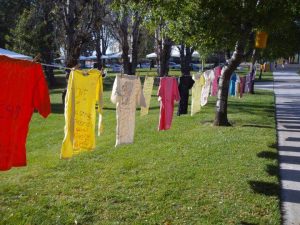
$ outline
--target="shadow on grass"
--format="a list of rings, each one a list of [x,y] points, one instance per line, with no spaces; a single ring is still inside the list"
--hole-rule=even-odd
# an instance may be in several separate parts
[[[251,124],[244,124],[246,125],[242,125],[242,127],[249,127],[264,128],[272,128],[273,130],[274,126],[266,125]]]
[[[256,155],[260,158],[273,159],[278,159],[278,154],[274,152],[268,151],[263,151],[261,152],[260,152]]]
[[[103,89],[106,90],[111,90],[112,88],[115,77],[109,76],[107,78],[106,76],[103,80]]]
[[[251,223],[243,221],[242,220],[239,224],[238,222],[238,225],[259,225],[256,223]]]
[[[62,94],[63,90],[64,89],[60,89],[59,88],[55,89],[51,89],[50,91],[50,94]]]
[[[114,111],[117,109],[113,107],[114,108],[108,107],[104,107],[103,110]]]
[[[265,92],[257,92],[259,91],[255,92],[254,96],[255,95],[261,95],[262,97],[262,95],[266,96],[267,95],[271,95],[269,93]]]
[[[269,196],[275,196],[279,198],[279,193],[280,189],[279,184],[267,182],[261,181],[248,181],[249,184],[251,188],[255,193],[264,195]]]
[[[265,117],[275,117],[275,110],[274,106],[270,105],[259,104],[255,104],[243,102],[229,102],[228,105],[228,112],[232,114],[236,114],[245,113],[253,115],[256,114],[254,115]]]
[[[277,143],[273,143],[269,145],[267,146],[271,148],[277,149],[278,145]]]
[[[267,165],[266,172],[271,176],[277,176],[278,178],[279,172],[279,167],[274,165]]]
[[[63,114],[64,112],[64,105],[61,103],[52,103],[51,106],[51,113],[58,114]]]
[[[149,110],[160,109],[160,106],[151,106],[153,107],[149,107]],[[175,112],[175,109],[174,110]]]

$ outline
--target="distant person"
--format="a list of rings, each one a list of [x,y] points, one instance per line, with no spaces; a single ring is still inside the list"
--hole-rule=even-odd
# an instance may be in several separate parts
[[[285,59],[283,59],[282,66],[283,69],[285,66],[285,61],[286,63]]]
[[[277,70],[277,63],[276,60],[274,66],[275,70]]]
[[[154,69],[154,61],[152,59],[150,62],[150,69],[151,71],[153,67]]]

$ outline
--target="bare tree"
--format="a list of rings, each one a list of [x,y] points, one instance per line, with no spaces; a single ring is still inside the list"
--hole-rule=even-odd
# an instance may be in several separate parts
[[[180,53],[181,71],[182,75],[190,75],[190,64],[192,60],[192,55],[194,51],[194,48],[187,45],[181,44],[178,48]]]
[[[156,45],[157,63],[157,70],[159,76],[163,76],[168,75],[169,71],[169,60],[171,56],[172,45],[175,43],[168,37],[169,36],[164,35],[164,29],[166,29],[165,25],[160,18],[160,23],[157,27],[156,31],[155,32]]]
[[[56,7],[58,17],[61,21],[65,35],[64,43],[65,47],[65,63],[67,67],[72,67],[77,66],[83,44],[88,42],[91,37],[92,30],[92,26],[95,18],[95,10],[98,6],[98,0],[54,0]],[[62,94],[62,100],[64,104],[66,92],[66,88]],[[69,71],[66,71],[66,80],[69,76]]]
[[[111,4],[111,0],[105,0],[103,1],[97,1],[94,6],[93,9],[95,17],[92,24],[92,32],[95,45],[96,54],[97,58],[97,65],[99,69],[102,68],[102,60],[101,58],[103,54],[105,55],[106,53],[111,35],[106,24],[106,18],[109,13],[109,8]]]
[[[66,55],[65,62],[67,67],[74,67],[77,63],[81,50],[83,44],[88,41],[91,33],[92,26],[95,16],[95,12],[94,8],[97,8],[98,4],[98,0],[66,0],[68,1],[60,0],[55,0],[56,7],[59,18],[62,22],[64,32],[66,37],[65,40],[65,47]]]
[[[138,61],[138,54],[141,37],[142,32],[141,31],[141,25],[143,20],[142,13],[138,9],[132,8],[125,4],[121,4],[118,10],[111,12],[110,17],[110,26],[113,32],[114,38],[120,43],[122,51],[122,61],[123,65],[124,73],[129,74],[135,74]]]

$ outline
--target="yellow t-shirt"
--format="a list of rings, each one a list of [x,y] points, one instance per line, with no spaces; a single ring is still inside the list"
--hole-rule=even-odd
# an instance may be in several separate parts
[[[200,111],[201,107],[200,103],[201,101],[201,97],[202,89],[205,84],[205,79],[203,75],[204,74],[196,74],[198,75],[193,75],[193,79],[195,82],[192,88],[192,96],[191,111],[191,115],[195,115],[196,113]]]
[[[98,103],[99,120],[98,133],[99,135],[101,128],[103,102],[102,98],[103,94],[103,89],[102,76],[100,70],[93,69],[85,72],[78,70],[71,71],[69,78],[67,92],[65,102],[65,136],[62,144],[61,153],[61,158],[69,158],[76,154],[80,153],[82,151],[91,150],[95,148],[95,125],[96,115],[95,104]]]

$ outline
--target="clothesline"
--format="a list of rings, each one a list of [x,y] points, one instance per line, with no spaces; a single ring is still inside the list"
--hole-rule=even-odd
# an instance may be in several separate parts
[[[162,77],[145,77],[143,87],[138,76],[124,76],[125,80],[120,76],[116,76],[114,82],[110,99],[112,103],[116,104],[117,123],[116,136],[116,145],[133,143],[134,139],[135,118],[136,106],[139,105],[145,108],[140,115],[147,115],[149,110],[153,88],[153,84],[154,78],[161,78],[157,94],[160,102],[160,110],[158,130],[167,130],[171,128],[175,101],[179,101],[177,115],[188,114],[189,89],[193,88],[192,93],[191,115],[199,112],[202,106],[206,105],[210,92],[212,96],[216,94],[218,80],[221,70],[210,70],[204,72],[199,79],[192,80],[193,78],[189,76],[180,76],[179,85],[177,80],[174,76]],[[26,166],[26,150],[25,145],[28,124],[35,107],[43,117],[47,117],[51,111],[50,98],[46,81],[40,64],[17,61],[18,66],[13,59],[0,56],[0,64],[1,78],[6,79],[5,75],[10,75],[10,68],[14,68],[15,76],[20,77],[24,77],[24,82],[16,84],[7,85],[3,88],[11,89],[13,86],[17,92],[3,91],[11,94],[3,105],[11,110],[4,110],[2,116],[6,119],[27,125],[22,129],[8,129],[10,133],[4,133],[0,135],[0,142],[7,138],[11,138],[10,144],[7,149],[7,154],[11,160],[7,161],[5,157],[0,158],[0,170],[8,170],[14,166]],[[81,76],[82,71],[76,70],[72,70],[69,79],[68,92],[65,103],[65,135],[61,150],[61,158],[71,158],[75,152],[74,149],[91,150],[95,148],[95,131],[94,127],[96,122],[95,103],[98,105],[97,111],[99,114],[98,132],[102,130],[102,111],[104,102],[103,97],[103,78],[99,70],[91,70],[88,78]],[[250,74],[242,79],[238,79],[237,75],[231,79],[231,86],[230,91],[234,92],[235,96],[239,93],[241,98],[243,93],[248,91],[253,87],[254,75]],[[29,99],[21,98],[24,102],[33,102],[32,106],[23,108],[20,102],[20,93],[31,93],[25,96]],[[20,115],[21,110],[25,112],[29,115],[25,121]],[[69,126],[70,124],[76,124],[76,130]],[[36,82],[38,86],[25,84]],[[56,65],[46,64],[46,66],[52,66],[64,68]],[[18,143],[19,147],[15,149],[14,143]],[[27,70],[28,65],[32,67],[32,70]],[[28,74],[31,76],[23,76],[23,74]],[[9,126],[10,122],[4,124]]]
[[[71,70],[75,68],[71,68],[63,66],[50,64],[42,63],[40,63],[41,65],[50,67],[63,69],[67,69]],[[165,77],[178,77],[174,75],[169,75],[167,76],[162,76]],[[154,76],[155,79],[158,79],[162,77]],[[138,73],[137,71],[136,76],[141,76],[139,72]],[[144,75],[147,76],[149,76],[149,74]]]
[[[65,69],[70,69],[70,70],[73,68],[63,67],[65,66],[54,65],[50,64],[40,63],[41,65],[51,67]]]

